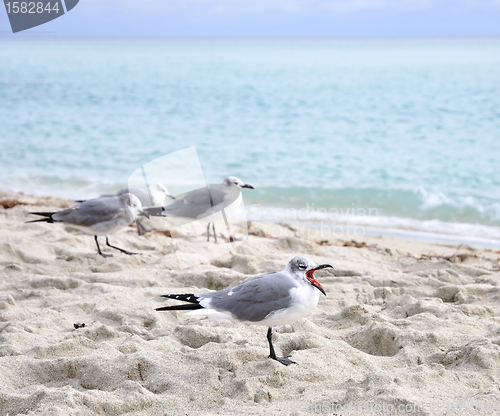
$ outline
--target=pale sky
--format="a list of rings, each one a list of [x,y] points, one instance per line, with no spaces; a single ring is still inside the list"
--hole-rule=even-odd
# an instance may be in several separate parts
[[[455,36],[500,36],[500,0],[80,0],[79,4],[68,14],[43,25],[21,33],[25,35],[77,36],[190,37],[348,37]],[[5,10],[0,10],[0,36],[9,36],[10,28]]]

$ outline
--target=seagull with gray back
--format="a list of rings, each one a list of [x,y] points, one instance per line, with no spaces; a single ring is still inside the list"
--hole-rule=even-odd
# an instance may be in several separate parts
[[[153,183],[148,190],[135,188],[126,188],[122,189],[116,193],[116,197],[117,196],[127,193],[131,193],[138,197],[141,202],[144,209],[155,206],[162,205],[168,197],[175,200],[175,196],[171,195],[168,190],[163,184],[159,183]]]
[[[157,206],[162,206],[167,198],[175,200],[175,196],[171,195],[166,187],[161,183],[155,183],[147,190],[135,188],[126,188],[122,189],[115,194],[118,196],[127,193],[131,193],[138,197],[141,202],[144,209],[146,209]],[[137,217],[136,222],[138,230],[139,235],[143,234],[148,230]]]
[[[297,256],[291,260],[283,271],[270,273],[253,277],[234,287],[214,292],[198,294],[169,294],[161,296],[171,299],[188,302],[184,304],[157,308],[156,311],[177,310],[187,310],[186,315],[206,316],[212,319],[226,319],[268,327],[267,337],[270,350],[269,358],[273,359],[285,365],[295,363],[287,357],[277,357],[272,342],[272,326],[290,324],[306,316],[316,307],[319,300],[319,293],[326,294],[322,286],[314,277],[314,272],[326,268],[334,268],[328,264],[318,265],[306,257]]]
[[[110,197],[101,197],[84,201],[71,208],[56,212],[30,212],[30,214],[42,216],[46,218],[30,221],[29,223],[37,222],[60,223],[79,229],[84,232],[89,234],[93,234],[97,247],[99,255],[103,257],[110,257],[113,255],[102,253],[97,238],[98,235],[106,236],[106,245],[120,251],[125,254],[131,255],[136,254],[109,244],[108,235],[113,233],[129,225],[140,215],[148,216],[147,212],[143,211],[141,202],[134,194],[126,193],[122,195]]]
[[[198,189],[188,192],[181,198],[176,199],[175,201],[163,207],[163,210],[160,215],[168,217],[177,217],[201,219],[220,211],[231,204],[234,200],[234,191],[241,188],[255,189],[252,185],[247,184],[237,177],[231,176],[224,179],[221,185],[216,187]],[[207,226],[207,243],[210,238],[210,221]],[[217,238],[215,230],[215,224],[212,223],[215,244],[217,242]],[[148,210],[151,215],[159,215],[153,211],[158,209]]]

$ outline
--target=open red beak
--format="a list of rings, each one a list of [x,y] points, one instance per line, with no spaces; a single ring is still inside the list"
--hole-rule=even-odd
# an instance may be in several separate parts
[[[322,264],[324,265],[319,265],[317,268],[310,270],[306,272],[306,276],[313,286],[314,286],[319,290],[326,296],[326,292],[325,291],[321,284],[315,279],[314,275],[314,271],[326,268],[332,268],[334,267],[328,264]]]

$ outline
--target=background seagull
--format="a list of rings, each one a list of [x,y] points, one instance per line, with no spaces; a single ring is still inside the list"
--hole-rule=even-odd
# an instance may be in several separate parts
[[[126,188],[122,189],[116,193],[116,196],[122,195],[126,193],[131,193],[139,198],[142,204],[143,209],[158,206],[162,206],[167,198],[176,199],[175,196],[171,195],[166,187],[161,183],[155,183],[147,190],[135,188]],[[145,234],[143,233],[147,231],[147,229],[137,217],[136,222],[138,230],[139,235]]]
[[[169,217],[179,217],[201,219],[220,211],[231,204],[237,196],[234,190],[243,188],[254,189],[252,185],[247,184],[237,177],[231,176],[224,179],[221,185],[197,189],[186,193],[182,198],[178,198],[173,202],[164,207],[161,215]],[[207,241],[209,241],[210,233],[210,221],[207,226]],[[217,241],[215,226],[212,222],[212,226],[215,242]],[[153,211],[147,210],[153,215]]]
[[[103,197],[87,200],[71,208],[56,212],[30,212],[30,214],[39,215],[47,218],[29,221],[29,223],[37,222],[58,223],[62,223],[79,229],[89,234],[93,234],[97,246],[98,252],[102,257],[111,257],[111,254],[103,254],[99,246],[97,236],[102,235],[106,235],[106,245],[129,255],[136,254],[109,244],[108,235],[113,233],[127,226],[135,220],[138,215],[149,215],[143,211],[141,202],[135,195],[128,193],[119,196]]]
[[[150,186],[149,191],[144,189],[132,188],[124,188],[119,191],[114,195],[118,196],[122,195],[126,193],[131,193],[140,199],[143,208],[146,208],[159,205],[165,202],[166,198],[170,198],[175,200],[175,196],[171,195],[168,190],[162,183],[156,183]]]
[[[288,357],[277,357],[272,342],[272,326],[290,324],[306,316],[317,306],[320,291],[326,296],[324,289],[314,276],[314,271],[326,268],[334,268],[328,264],[318,265],[308,258],[299,256],[292,259],[283,271],[270,273],[253,277],[237,286],[219,291],[200,294],[170,294],[161,296],[182,301],[189,303],[179,305],[157,308],[156,311],[175,310],[188,310],[185,315],[199,315],[206,316],[212,319],[227,319],[259,325],[268,326],[267,338],[269,343],[270,352],[269,357],[285,365],[293,363]]]
[[[141,202],[143,209],[150,208],[156,206],[162,207],[167,198],[175,199],[175,196],[171,195],[166,187],[161,183],[155,183],[148,189],[150,190],[135,188],[125,188],[120,190],[115,194],[101,194],[99,198],[120,196],[129,193],[135,195]],[[143,234],[148,230],[136,217],[136,222],[139,235]],[[85,200],[79,200],[75,202],[85,202]]]

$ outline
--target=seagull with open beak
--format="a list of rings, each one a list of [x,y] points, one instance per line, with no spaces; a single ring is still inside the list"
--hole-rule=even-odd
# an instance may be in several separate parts
[[[267,337],[270,350],[269,358],[276,360],[285,365],[295,363],[287,357],[277,357],[272,342],[272,326],[290,324],[308,315],[318,304],[320,291],[326,296],[325,290],[315,277],[313,272],[327,268],[334,268],[329,264],[318,265],[311,260],[305,257],[298,256],[289,261],[285,269],[279,272],[273,272],[253,277],[234,287],[214,292],[198,294],[169,294],[162,297],[188,302],[184,304],[157,308],[156,311],[175,310],[187,310],[186,315],[199,315],[206,316],[212,319],[226,319],[268,327]]]

